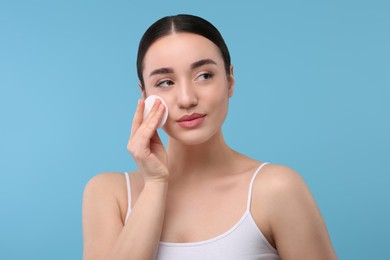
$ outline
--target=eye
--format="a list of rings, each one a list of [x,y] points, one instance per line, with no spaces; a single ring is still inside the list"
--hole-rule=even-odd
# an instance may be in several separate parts
[[[201,73],[203,74],[199,75],[198,79],[200,80],[204,80],[211,79],[214,75],[214,74],[210,72],[205,72],[207,73]]]
[[[169,87],[169,86],[174,84],[174,82],[170,80],[165,80],[158,82],[155,86],[160,88],[164,88]]]

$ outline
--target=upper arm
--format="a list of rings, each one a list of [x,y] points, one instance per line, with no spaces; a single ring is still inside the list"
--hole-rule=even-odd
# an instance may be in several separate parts
[[[282,259],[337,259],[328,234],[325,223],[322,217],[319,209],[309,189],[304,181],[296,172],[289,168],[284,166],[272,165],[263,179],[265,185],[267,200],[266,209],[269,226],[278,251]]]
[[[111,248],[123,227],[123,223],[119,203],[117,198],[118,182],[119,175],[114,173],[105,173],[94,176],[87,184],[84,190],[82,208],[82,215],[83,237],[84,250],[83,259],[99,259],[103,258],[107,251]]]

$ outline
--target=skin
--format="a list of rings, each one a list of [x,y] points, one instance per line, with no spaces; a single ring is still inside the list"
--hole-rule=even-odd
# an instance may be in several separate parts
[[[235,224],[245,212],[249,184],[253,173],[261,163],[231,149],[224,140],[221,128],[228,110],[228,99],[233,96],[234,86],[233,67],[230,76],[226,74],[222,57],[217,46],[203,36],[187,33],[175,33],[158,39],[145,54],[143,72],[145,87],[135,113],[128,145],[128,149],[138,167],[137,171],[131,173],[132,211],[126,226],[124,222],[127,210],[127,195],[125,179],[122,173],[103,173],[92,178],[85,188],[83,203],[83,219],[84,259],[155,259],[159,241],[174,242],[191,242],[207,240],[223,233]],[[271,245],[277,249],[282,259],[337,259],[324,222],[312,195],[302,178],[290,168],[278,165],[266,165],[255,179],[251,202],[251,213],[257,225]],[[165,108],[157,101],[148,117],[143,121],[144,98],[152,94],[162,96],[169,109],[168,119],[163,129],[168,135],[168,145],[164,149],[156,129]],[[176,120],[193,113],[205,114],[204,120],[195,128],[187,129],[180,126]],[[204,59],[206,64],[194,66]]]

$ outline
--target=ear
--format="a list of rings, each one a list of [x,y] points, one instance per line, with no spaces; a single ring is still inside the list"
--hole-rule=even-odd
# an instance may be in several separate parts
[[[138,82],[138,85],[140,89],[142,94],[142,98],[145,100],[147,96],[146,95],[145,89],[143,88],[141,82]]]
[[[234,90],[235,81],[234,78],[234,72],[233,65],[230,65],[230,75],[228,75],[228,82],[229,86],[228,91],[229,98],[233,96]]]

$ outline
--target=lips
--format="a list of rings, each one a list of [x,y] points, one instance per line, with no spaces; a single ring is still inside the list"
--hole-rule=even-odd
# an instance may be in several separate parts
[[[177,121],[179,125],[180,126],[184,128],[193,128],[201,124],[205,118],[206,114],[194,113],[190,115],[186,115],[182,117],[178,120]]]
[[[182,117],[178,120],[176,121],[178,122],[189,121],[200,118],[205,116],[204,114],[194,113],[190,115],[186,115]]]

